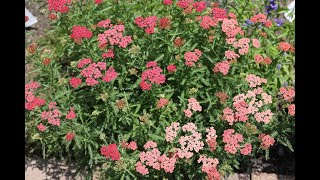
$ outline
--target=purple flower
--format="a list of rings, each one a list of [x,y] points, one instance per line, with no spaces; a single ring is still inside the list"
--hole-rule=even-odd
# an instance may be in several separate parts
[[[284,24],[284,20],[281,18],[277,19],[277,18],[273,21],[275,21],[277,26],[279,27],[283,25]]]
[[[281,66],[281,64],[278,64],[277,67],[278,70],[280,70]]]
[[[244,26],[247,26],[253,24],[253,22],[248,19],[246,20],[245,21]]]

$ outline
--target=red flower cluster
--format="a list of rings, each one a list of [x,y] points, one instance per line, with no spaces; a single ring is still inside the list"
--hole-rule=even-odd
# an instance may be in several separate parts
[[[37,97],[33,94],[32,90],[34,90],[40,87],[40,84],[36,82],[30,82],[30,83],[25,85],[25,100],[26,100],[25,104],[25,108],[28,110],[32,110],[37,106],[39,107],[44,105],[46,101],[45,100],[45,99]]]
[[[102,146],[100,150],[101,151],[99,152],[107,158],[111,158],[114,162],[115,161],[119,160],[121,156],[120,152],[119,152],[116,144],[110,144],[107,146]]]
[[[49,11],[54,10],[56,12],[67,13],[69,11],[69,7],[67,5],[71,4],[72,2],[72,0],[48,0],[48,7]]]
[[[81,78],[78,78],[72,77],[69,82],[71,86],[75,89],[79,86],[82,82]]]
[[[213,18],[219,20],[217,21],[222,21],[223,19],[227,19],[228,17],[225,9],[219,8],[213,8],[212,11]]]
[[[66,141],[70,142],[71,141],[74,139],[75,134],[71,132],[70,132],[66,134]]]
[[[85,27],[77,25],[75,26],[73,26],[72,30],[72,34],[70,36],[77,44],[81,43],[83,38],[87,38],[88,39],[92,37],[92,32]]]
[[[141,81],[140,86],[142,90],[150,90],[153,84],[155,83],[160,85],[161,84],[165,83],[165,81],[166,79],[164,74],[161,74],[162,70],[161,68],[157,66],[156,62],[150,61],[152,62],[151,64],[153,65],[150,65],[150,62],[147,63],[147,69],[148,67],[151,69],[148,69],[142,73],[141,77]]]
[[[76,118],[76,114],[74,110],[74,107],[70,107],[70,112],[69,110],[66,116],[66,120],[67,119],[71,120]]]
[[[159,28],[161,29],[165,29],[170,26],[170,19],[168,18],[161,18],[159,22]]]
[[[176,71],[176,66],[172,64],[169,64],[167,67],[168,72],[173,73]]]

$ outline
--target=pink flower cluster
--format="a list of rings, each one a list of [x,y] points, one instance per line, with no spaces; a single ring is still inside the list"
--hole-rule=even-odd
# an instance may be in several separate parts
[[[206,2],[204,1],[200,1],[198,2],[194,2],[192,5],[194,9],[198,12],[202,12],[206,7]]]
[[[218,25],[217,20],[216,20],[213,18],[209,16],[206,15],[202,17],[200,15],[201,20],[200,25],[201,28],[206,29],[210,29],[208,28],[216,26]]]
[[[275,140],[269,135],[264,134],[260,134],[258,138],[261,140],[261,146],[263,149],[267,149],[274,144]]]
[[[176,71],[176,66],[172,64],[169,64],[167,67],[168,72],[173,73]]]
[[[248,155],[249,154],[252,152],[252,145],[249,143],[244,144],[244,146],[241,150],[240,148],[240,153],[244,155]]]
[[[60,126],[60,118],[62,115],[61,113],[56,106],[57,105],[56,102],[50,102],[49,107],[48,105],[49,111],[43,111],[41,115],[41,118],[44,120],[48,120],[48,123],[53,125],[56,126]]]
[[[159,108],[163,108],[168,104],[169,100],[165,98],[160,98],[157,102],[157,106],[155,107]]]
[[[40,107],[44,105],[46,101],[45,100],[45,99],[37,97],[33,94],[32,90],[38,89],[40,86],[40,84],[36,82],[30,82],[30,83],[25,85],[25,108],[28,110],[33,110],[36,106]]]
[[[280,50],[286,52],[293,48],[289,43],[285,42],[280,42],[279,45],[278,44]]]
[[[168,5],[172,5],[172,0],[163,0],[163,4]]]
[[[239,42],[234,42],[233,45],[235,48],[239,48],[238,53],[241,55],[247,54],[249,51],[249,45],[250,39],[248,38],[242,38],[237,41]]]
[[[237,20],[233,19],[223,19],[221,27],[222,27],[222,31],[227,35],[227,38],[235,38],[237,34],[241,31],[241,28],[238,23]]]
[[[114,161],[115,161],[119,160],[121,156],[120,152],[119,152],[116,144],[110,144],[107,146],[102,146],[100,149],[100,153],[106,157],[106,158],[110,158]]]
[[[114,54],[113,49],[108,49],[108,51],[102,54],[102,58],[104,59],[108,58],[112,58],[113,59],[114,58]]]
[[[217,144],[216,137],[217,139],[216,130],[212,127],[208,128],[206,130],[207,134],[206,137],[206,141],[212,152],[215,151]]]
[[[263,91],[263,89],[259,87],[252,90],[247,90],[249,91],[245,94],[240,94],[236,95],[233,99],[233,106],[235,109],[235,113],[233,110],[228,107],[223,110],[223,115],[222,119],[228,121],[230,126],[235,122],[241,121],[245,123],[248,119],[248,115],[253,114],[256,119],[259,122],[269,123],[273,115],[273,114],[269,109],[265,111],[261,112],[258,112],[258,108],[260,108],[264,105],[272,103],[272,97]],[[258,98],[256,98],[256,95],[260,95],[262,100],[258,100]],[[248,103],[247,104],[245,100],[251,98],[250,102]]]
[[[66,134],[66,141],[70,142],[71,141],[74,139],[75,134],[71,132],[70,132]]]
[[[226,129],[228,130],[224,130],[223,137],[223,142],[226,143],[224,147],[225,151],[228,153],[235,154],[237,152],[237,148],[239,148],[240,147],[239,142],[243,142],[243,138],[242,134],[237,133],[236,134],[234,129]]]
[[[191,117],[193,113],[192,114],[191,108],[194,111],[200,111],[198,112],[202,111],[202,108],[198,101],[194,98],[189,98],[188,101],[188,109],[184,110],[184,112],[186,116],[186,117],[190,118]]]
[[[202,136],[201,133],[197,132],[196,131],[197,128],[195,124],[190,122],[191,123],[188,123],[183,126],[182,127],[183,132],[190,132],[191,134],[192,135],[181,136],[178,141],[180,145],[180,148],[175,148],[175,151],[178,157],[180,158],[184,158],[188,159],[192,157],[193,156],[193,152],[191,151],[199,152],[199,150],[203,149],[204,144],[201,140],[200,142]]]
[[[202,163],[202,169],[201,167],[202,172],[206,173],[207,175],[207,179],[210,180],[220,180],[220,174],[217,170],[216,167],[219,163],[219,160],[216,158],[207,158],[206,155],[200,155],[199,159],[196,161],[199,163],[203,162]]]
[[[142,71],[140,86],[142,90],[150,90],[153,84],[155,83],[159,85],[165,83],[165,81],[166,79],[164,74],[161,74],[162,70],[160,67],[158,67],[156,62],[152,61],[151,61],[147,63],[146,67],[149,68],[143,72]]]
[[[214,69],[213,67],[213,72],[217,73],[218,72],[223,73],[221,74],[226,75],[228,73],[230,66],[230,65],[229,61],[226,60],[221,62],[216,63]]]
[[[184,54],[185,64],[185,65],[190,66],[190,67],[195,65],[195,62],[197,62],[202,54],[202,53],[199,49],[195,49],[194,52],[187,52]]]
[[[135,19],[135,24],[136,24],[141,28],[145,28],[145,32],[148,34],[152,34],[154,33],[154,29],[157,24],[158,18],[155,16],[151,16],[144,18],[140,16]]]
[[[46,126],[41,123],[38,125],[37,126],[38,130],[42,132],[43,132],[48,128]]]
[[[239,54],[238,54],[231,50],[227,50],[226,52],[225,50],[225,57],[229,60],[235,60],[240,57]]]
[[[123,32],[125,29],[126,28],[122,25],[115,25],[113,26],[109,24],[102,24],[101,22],[101,26],[109,27],[110,28],[103,32],[105,33],[98,34],[98,38],[99,46],[100,47],[108,46],[107,45],[109,41],[110,45],[118,45],[119,48],[126,48],[132,41],[132,40],[131,36],[124,36]]]
[[[78,78],[72,77],[69,82],[71,86],[75,89],[82,83],[82,79],[80,78]]]
[[[172,142],[177,136],[178,132],[181,128],[180,127],[180,123],[178,122],[172,122],[170,126],[166,127],[166,135],[165,137],[166,141],[172,143]]]
[[[260,22],[261,23],[265,23],[267,20],[267,16],[264,14],[259,14],[255,15],[249,20],[255,23]]]
[[[67,5],[71,4],[72,2],[72,0],[48,0],[48,7],[49,11],[55,10],[53,11],[57,12],[66,13],[69,11],[69,7]]]
[[[77,25],[75,26],[73,26],[72,30],[72,34],[70,36],[77,44],[81,43],[83,38],[85,38],[90,39],[92,36],[92,32],[85,27]]]
[[[254,113],[256,114],[254,116],[255,118],[258,122],[264,122],[265,124],[269,123],[272,118],[273,114],[269,108],[268,110],[261,112]]]
[[[293,87],[281,87],[280,90],[280,94],[285,98],[283,99],[290,102],[294,100],[295,95],[295,91]]]
[[[152,141],[148,141],[144,146],[146,150],[150,149],[150,150],[145,152],[141,152],[139,155],[139,161],[135,164],[136,168],[135,168],[137,172],[143,175],[149,174],[149,170],[148,170],[147,166],[151,167],[154,169],[158,170],[162,169],[166,172],[172,173],[174,171],[176,160],[176,158],[170,158],[165,155],[166,154],[161,155],[161,152],[156,148],[157,144],[156,143]]]
[[[74,107],[70,107],[70,111],[67,112],[66,119],[67,119],[71,120],[76,118],[76,114],[74,110]]]
[[[294,116],[295,116],[295,104],[290,104],[288,107],[288,111],[289,115]]]
[[[106,28],[110,28],[114,25],[111,24],[111,20],[109,19],[105,19],[107,20],[102,20],[97,23],[97,27]]]
[[[219,20],[217,21],[221,21],[228,18],[227,14],[225,9],[219,8],[213,8],[212,11],[213,18]]]
[[[261,45],[258,39],[253,38],[252,41],[253,47],[258,48],[261,46]]]
[[[263,56],[259,54],[257,54],[253,57],[255,58],[255,62],[259,64],[261,64],[259,63],[267,65],[271,64],[272,61],[269,57],[263,58]]]
[[[222,92],[217,92],[216,95],[219,99],[221,103],[225,103],[228,97],[229,99],[229,97],[226,93]]]
[[[260,77],[253,74],[250,74],[246,76],[246,80],[249,84],[249,87],[255,87],[259,86],[263,83],[265,83],[266,85],[267,81],[267,80],[263,78],[260,78]]]
[[[99,83],[97,80],[97,79],[102,77],[102,81],[107,82],[109,82],[115,79],[118,75],[115,71],[113,67],[109,67],[107,70],[106,69],[106,63],[104,62],[91,63],[91,59],[87,59],[87,58],[79,61],[78,66],[78,68],[82,68],[86,65],[89,64],[89,66],[81,71],[81,75],[86,78],[86,84],[89,86],[93,86],[98,84]],[[101,71],[106,70],[106,72],[104,76],[103,75]]]
[[[134,150],[138,149],[137,145],[135,141],[131,141],[130,143],[126,142],[122,142],[121,145],[123,148]]]
[[[183,9],[185,9],[189,7],[190,4],[192,8],[192,4],[194,0],[178,0],[176,4],[177,6]]]

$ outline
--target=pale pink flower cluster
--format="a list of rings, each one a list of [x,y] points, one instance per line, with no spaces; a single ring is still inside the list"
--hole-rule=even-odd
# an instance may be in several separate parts
[[[294,100],[295,94],[295,89],[292,87],[281,87],[280,90],[281,95],[283,96],[285,100],[290,102]]]
[[[172,142],[176,137],[178,133],[178,130],[180,130],[180,123],[178,122],[172,122],[170,126],[166,127],[166,137],[165,137],[167,142],[173,143]]]
[[[264,105],[271,104],[272,102],[272,97],[266,93],[265,93],[261,87],[259,87],[252,90],[248,90],[246,94],[241,93],[233,97],[233,106],[235,109],[235,111],[232,109],[228,107],[223,110],[223,114],[222,119],[228,121],[229,125],[233,125],[234,122],[236,122],[240,121],[245,122],[248,120],[248,117],[251,113],[255,117],[258,122],[260,122],[269,123],[272,118],[273,114],[269,109],[263,112],[258,112],[259,108],[260,108]],[[260,100],[256,97],[257,95],[261,95],[262,100]],[[247,99],[250,99],[249,103],[245,103]]]
[[[199,163],[203,162],[202,163],[202,169],[201,167],[202,172],[206,173],[207,174],[207,178],[211,180],[216,180],[220,179],[220,175],[216,168],[216,167],[219,163],[219,160],[216,158],[207,158],[206,155],[200,155],[199,159],[196,161]]]
[[[195,124],[190,122],[191,123],[188,123],[183,126],[182,127],[183,132],[190,132],[191,134],[192,135],[181,136],[178,141],[179,142],[181,147],[179,148],[175,148],[175,150],[179,158],[184,158],[188,159],[192,157],[193,156],[193,152],[191,151],[199,152],[199,150],[203,149],[204,144],[201,140],[200,142],[202,136],[201,133],[197,132],[196,131],[197,128]]]
[[[265,124],[269,123],[272,118],[273,114],[269,108],[268,110],[261,112],[254,113],[256,114],[254,116],[255,118],[258,122],[264,122]]]
[[[216,131],[214,128],[215,127],[211,127],[209,128],[206,129],[207,134],[206,137],[206,141],[212,152],[215,151],[217,143],[216,138],[217,138]]]
[[[261,45],[258,39],[253,38],[252,41],[253,47],[258,48],[261,46]]]
[[[228,72],[230,67],[230,63],[226,60],[221,62],[216,63],[214,69],[213,67],[213,72],[217,73],[218,72],[223,73],[221,74],[226,75]]]
[[[60,118],[62,115],[62,114],[58,109],[56,106],[57,105],[56,102],[50,102],[49,107],[48,105],[49,111],[43,111],[41,115],[41,118],[44,120],[48,120],[48,123],[53,125],[56,126],[60,126]]]
[[[267,149],[274,144],[275,140],[269,135],[264,134],[260,134],[259,137],[259,138],[261,141],[261,146],[263,149]]]
[[[225,52],[225,57],[229,60],[235,60],[240,57],[238,54],[233,51],[229,50],[228,50],[226,51]]]
[[[263,83],[265,83],[266,85],[267,81],[267,80],[263,78],[260,78],[260,77],[253,74],[250,74],[246,76],[246,80],[249,84],[249,87],[254,87],[259,86]]]
[[[193,113],[192,114],[191,108],[194,111],[200,111],[198,112],[202,111],[202,108],[198,101],[194,98],[189,98],[188,101],[188,109],[184,110],[184,112],[186,116],[186,117],[190,118],[191,117]]]
[[[234,129],[226,129],[228,130],[224,130],[223,137],[223,142],[226,143],[224,147],[225,151],[228,153],[235,154],[237,152],[237,148],[239,148],[240,147],[239,142],[243,142],[243,138],[242,134],[237,133],[236,134]]]
[[[195,65],[195,62],[197,62],[202,54],[202,53],[199,49],[195,49],[194,52],[187,52],[184,54],[184,58],[186,61],[185,60],[185,65],[190,66],[190,67]]]
[[[156,143],[152,141],[148,141],[144,146],[145,150],[149,149],[149,151],[145,152],[141,152],[139,155],[139,161],[135,164],[136,168],[135,168],[137,172],[143,175],[149,174],[149,171],[147,167],[148,166],[154,169],[158,170],[162,169],[166,172],[172,173],[174,171],[176,160],[176,158],[170,158],[165,155],[166,154],[161,155],[161,152],[156,148],[157,144]]]
[[[157,143],[156,143],[153,141],[147,141],[144,146],[143,146],[145,150],[152,148],[156,148],[157,147]]]
[[[236,36],[241,30],[241,28],[238,23],[237,20],[233,19],[223,19],[221,27],[222,27],[222,31],[226,33],[227,37],[228,38],[232,38],[236,37]]]
[[[240,55],[244,55],[248,53],[249,51],[249,47],[250,39],[248,38],[242,38],[237,41],[239,42],[234,42],[233,45],[235,48],[239,48],[238,52],[239,52]]]
[[[118,45],[118,47],[122,48],[126,48],[132,41],[131,36],[124,36],[123,33],[124,29],[125,31],[125,27],[122,25],[115,25],[111,27],[104,32],[105,33],[98,34],[99,47],[102,46],[106,46],[108,43],[109,41],[110,45]]]

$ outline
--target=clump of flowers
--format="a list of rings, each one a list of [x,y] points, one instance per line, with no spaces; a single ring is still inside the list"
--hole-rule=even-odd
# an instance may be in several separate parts
[[[76,114],[74,110],[74,107],[70,107],[70,111],[67,112],[66,119],[67,119],[71,120],[76,118]]]
[[[243,138],[242,134],[237,133],[236,134],[234,129],[229,129],[225,130],[222,136],[223,136],[223,142],[226,143],[224,147],[224,150],[228,153],[234,154],[236,153],[238,148],[240,147],[239,142],[243,142]]]
[[[180,123],[176,122],[172,122],[170,126],[166,127],[166,135],[165,137],[166,141],[172,143],[172,142],[176,137],[178,133],[178,132],[181,128],[180,127]]]
[[[71,141],[74,139],[75,134],[71,132],[70,132],[66,134],[66,141],[70,142]]]
[[[157,64],[156,62],[151,61],[151,64],[149,61],[146,66],[146,67],[150,69],[148,69],[143,72],[142,71],[141,80],[140,86],[142,90],[150,90],[153,84],[155,84],[155,83],[159,85],[165,83],[165,81],[166,79],[164,74],[161,74],[162,70]]]
[[[191,117],[192,115],[191,108],[194,111],[200,111],[198,112],[202,111],[202,108],[198,101],[194,98],[189,98],[188,101],[188,107],[185,111],[184,109],[184,112],[186,116],[187,117]]]
[[[33,91],[39,88],[40,86],[40,84],[36,82],[31,82],[25,85],[25,107],[26,109],[31,111],[36,107],[40,107],[44,105],[46,101],[42,98],[40,98],[34,95]]]
[[[201,171],[207,174],[207,179],[212,180],[220,180],[220,174],[216,168],[219,163],[219,160],[216,158],[207,158],[206,155],[200,155],[200,156],[197,162],[199,163],[203,162],[202,163]]]
[[[280,42],[279,45],[278,44],[280,50],[285,52],[289,51],[292,47],[289,43],[285,42]]]
[[[132,40],[131,36],[124,36],[123,31],[124,33],[125,28],[124,25],[116,25],[112,26],[110,25],[106,22],[105,22],[100,25],[103,27],[108,27],[110,28],[100,34],[98,34],[98,37],[99,47],[103,47],[108,45],[108,43],[111,45],[116,45],[120,48],[126,48],[132,41]]]
[[[221,62],[216,63],[214,69],[213,67],[213,72],[217,73],[218,72],[223,73],[221,74],[226,75],[228,73],[230,66],[230,65],[229,61],[226,60]]]
[[[295,104],[290,104],[288,107],[288,111],[289,115],[294,116],[295,116]]]
[[[261,146],[263,149],[267,149],[274,144],[275,140],[269,135],[264,134],[260,134],[259,137],[259,138],[261,141]]]
[[[157,106],[155,107],[159,108],[163,108],[168,104],[169,100],[165,98],[160,98],[157,102]]]
[[[72,30],[72,34],[70,36],[74,41],[75,42],[78,44],[80,44],[82,42],[83,38],[90,39],[92,36],[92,32],[86,28],[87,27],[76,25],[78,26],[73,26]]]
[[[136,24],[141,28],[145,28],[145,32],[150,35],[154,33],[154,29],[157,24],[158,18],[155,16],[151,16],[144,18],[140,16],[135,19],[135,24]]]
[[[109,158],[113,160],[113,161],[117,161],[119,160],[121,156],[120,152],[119,152],[116,144],[110,144],[107,146],[102,146],[100,150],[100,153],[107,158]]]
[[[283,96],[284,100],[288,101],[289,102],[293,101],[295,96],[295,91],[293,87],[287,86],[289,87],[281,87],[280,90],[280,94]]]
[[[47,120],[49,124],[51,124],[55,126],[60,126],[60,118],[62,115],[62,114],[58,109],[56,105],[58,104],[55,102],[50,102],[49,106],[48,107],[49,111],[44,111],[41,113],[41,117],[43,120]]]
[[[136,150],[138,149],[138,147],[135,141],[131,141],[130,143],[126,142],[122,142],[121,145],[122,147],[127,149]]]
[[[246,76],[246,80],[249,84],[249,87],[255,87],[259,86],[263,83],[267,83],[267,80],[263,78],[260,78],[260,77],[253,74],[250,74]]]
[[[187,52],[184,54],[185,64],[185,65],[190,66],[190,67],[195,65],[195,62],[197,62],[202,54],[202,52],[200,50],[196,49],[195,48],[194,52]]]
[[[216,95],[219,99],[221,103],[225,103],[227,98],[229,98],[229,97],[226,93],[222,92],[217,92]]]
[[[68,4],[69,6],[72,2],[72,0],[48,0],[48,7],[49,11],[53,11],[52,10],[56,12],[67,13],[69,10]]]

